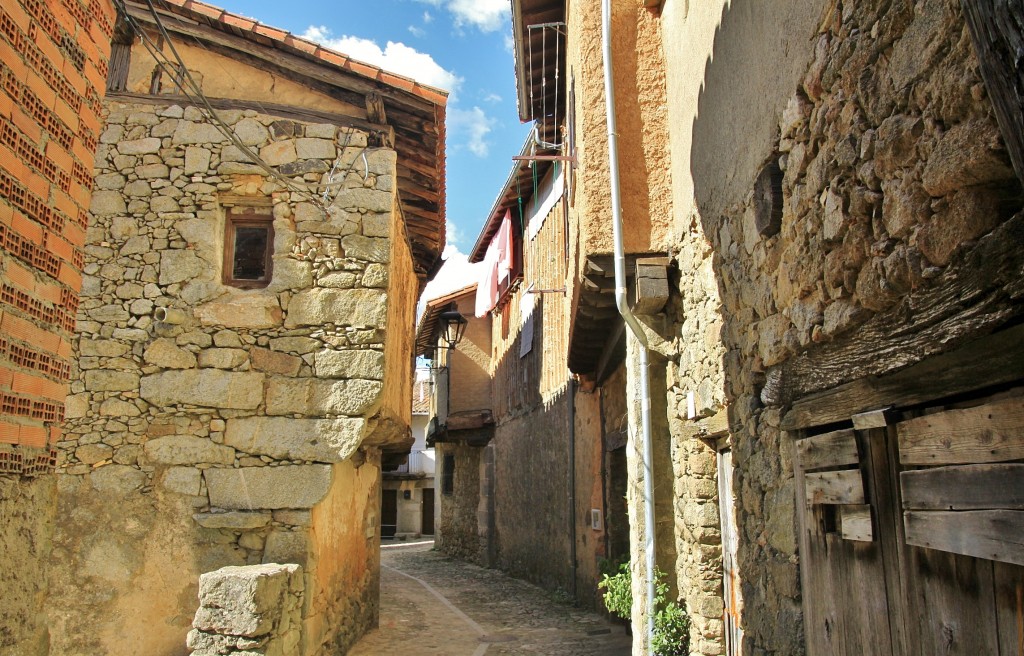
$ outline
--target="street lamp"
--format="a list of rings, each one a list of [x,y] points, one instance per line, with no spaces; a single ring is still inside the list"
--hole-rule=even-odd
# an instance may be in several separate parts
[[[439,320],[444,341],[447,343],[450,350],[454,350],[456,346],[461,340],[464,334],[468,321],[465,317],[455,310],[452,310],[440,313]]]

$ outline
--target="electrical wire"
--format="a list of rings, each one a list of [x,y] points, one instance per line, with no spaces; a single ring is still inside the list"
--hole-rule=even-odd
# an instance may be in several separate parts
[[[222,119],[204,94],[177,50],[152,1],[144,0],[154,23],[162,38],[167,44],[175,60],[171,62],[162,51],[161,47],[153,42],[142,25],[130,14],[123,0],[113,0],[116,7],[134,33],[138,35],[142,43],[159,68],[171,79],[182,94],[192,103],[199,106],[206,114],[208,119],[245,157],[287,188],[305,198],[326,215],[328,211],[327,199],[332,188],[336,188],[334,199],[341,192],[344,182],[334,183],[334,176],[343,153],[349,147],[352,133],[347,132],[346,141],[333,166],[326,184],[315,184],[297,181],[282,175],[239,139],[232,128]],[[354,158],[344,173],[351,172],[358,158]],[[366,170],[364,178],[369,174],[363,149],[363,159]],[[322,189],[322,198],[315,195]]]

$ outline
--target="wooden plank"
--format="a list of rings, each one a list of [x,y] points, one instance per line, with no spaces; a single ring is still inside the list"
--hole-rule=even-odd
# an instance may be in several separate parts
[[[1024,458],[1024,397],[1015,397],[996,401],[972,408],[950,410],[917,418],[898,424],[900,460],[903,465],[921,465],[991,463]]]
[[[805,470],[809,470],[858,464],[859,460],[855,432],[850,429],[844,429],[796,441],[797,453],[800,466]]]
[[[846,540],[868,542],[874,542],[874,536],[870,505],[863,504],[859,505],[844,505],[839,507],[840,521],[840,535]]]
[[[930,549],[910,548],[909,576],[912,581],[916,612],[908,617],[914,628],[916,641],[906,653],[933,656],[986,656],[999,654],[996,642],[997,636],[994,600],[992,562]]]
[[[1007,510],[979,510],[975,511],[908,511],[904,513],[907,544],[985,559],[1024,565],[1024,512]]]
[[[900,474],[904,508],[910,510],[988,510],[993,509],[1024,510],[1024,464],[985,464],[942,467],[928,469],[905,471]]]
[[[935,399],[972,391],[984,386],[1005,384],[1024,378],[1024,325],[1017,325],[997,333],[979,338],[956,350],[933,357],[895,373],[882,377],[871,376],[822,392],[806,396],[795,402],[780,422],[783,430],[792,430],[848,420],[853,414],[890,404],[899,407],[923,403]]]
[[[911,292],[889,310],[880,313],[843,339],[818,345],[768,370],[767,405],[797,405],[796,400],[804,401],[803,410],[811,415],[798,423],[804,427],[849,419],[855,413],[895,403],[889,394],[878,395],[873,387],[886,385],[892,374],[968,343],[1024,314],[1024,276],[1019,275],[1024,268],[1024,211],[1011,218],[977,242],[976,246],[950,265],[932,285]],[[924,400],[939,398],[951,388],[970,389],[996,383],[967,365],[956,374],[965,380],[957,382],[949,374],[900,379],[910,389],[926,395]],[[814,398],[815,403],[809,407],[805,396],[863,379],[859,395],[837,404],[835,395]],[[1018,379],[1024,371],[1024,339],[997,353],[1003,366],[1015,371]]]
[[[1024,3],[1005,0],[960,0],[979,62],[979,67],[1011,160],[1018,177],[1024,183],[1024,69],[1021,65],[1021,54],[1024,50]]]
[[[1024,567],[1003,563],[993,563],[993,578],[995,589],[996,620],[999,644],[999,653],[1003,656],[1024,656]]]
[[[809,504],[865,504],[865,499],[862,476],[860,470],[851,470],[817,473],[806,473],[805,478],[805,493]]]
[[[856,430],[867,430],[873,428],[883,428],[891,422],[892,406],[881,409],[873,410],[856,414],[852,416],[852,422]]]

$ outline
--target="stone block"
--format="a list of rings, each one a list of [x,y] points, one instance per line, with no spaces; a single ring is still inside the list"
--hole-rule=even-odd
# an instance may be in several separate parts
[[[125,355],[130,349],[129,345],[111,340],[98,339],[96,340],[82,338],[79,343],[79,355],[84,356],[113,357],[119,357]]]
[[[373,350],[352,350],[346,351],[324,350],[315,354],[314,365],[316,376],[323,378],[356,378],[376,380],[384,380],[384,352]]]
[[[150,137],[140,139],[119,141],[117,144],[117,149],[121,154],[126,155],[155,154],[159,152],[161,145],[161,139]]]
[[[234,132],[241,142],[248,146],[257,146],[269,140],[269,130],[254,118],[244,118],[233,126]]]
[[[129,391],[137,389],[139,384],[139,375],[135,373],[122,371],[108,370],[94,370],[86,372],[84,377],[86,389],[93,392],[98,391]]]
[[[194,315],[204,325],[222,326],[229,328],[247,328],[251,329],[272,328],[280,325],[282,320],[282,311],[276,295],[262,294],[229,294],[194,308]]]
[[[365,237],[358,235],[349,235],[342,238],[341,243],[346,257],[378,263],[386,263],[390,261],[390,240],[386,239]]]
[[[156,163],[158,164],[153,164],[136,167],[135,172],[140,179],[158,179],[162,180],[168,178],[170,174],[170,170],[167,165]]]
[[[337,154],[337,151],[333,140],[314,138],[300,138],[295,140],[295,150],[298,159],[315,159],[334,160]]]
[[[78,447],[75,451],[75,457],[80,461],[87,464],[93,464],[111,458],[113,450],[110,446],[103,444],[89,444]]]
[[[215,443],[207,438],[184,435],[172,435],[149,440],[144,446],[144,453],[151,462],[162,465],[177,465],[210,464],[230,465],[234,463],[235,453],[234,449]]]
[[[318,326],[329,323],[364,326],[384,327],[386,323],[387,307],[387,295],[383,291],[360,289],[343,290],[329,289],[311,289],[296,294],[290,301],[285,322],[285,328],[293,328],[301,326]]]
[[[227,139],[214,124],[206,122],[200,122],[180,121],[176,127],[171,139],[173,144],[177,145],[198,144],[206,144],[219,143]]]
[[[267,286],[269,291],[278,291],[290,289],[302,289],[312,287],[312,263],[300,261],[288,256],[274,257],[271,283]]]
[[[280,523],[289,525],[307,527],[311,525],[312,520],[310,511],[302,510],[277,510],[273,511],[273,520]]]
[[[265,545],[263,557],[263,563],[291,563],[306,566],[309,558],[309,538],[305,531],[296,531],[274,530],[268,536]]]
[[[71,419],[82,418],[86,416],[90,406],[90,394],[85,393],[66,396],[65,402],[65,419]]]
[[[347,289],[355,287],[356,283],[356,277],[355,273],[344,271],[333,271],[320,276],[317,280],[317,285],[321,287],[336,289]]]
[[[95,215],[100,216],[107,215],[124,214],[127,210],[124,199],[119,191],[104,191],[95,191],[92,195],[90,206],[90,212]]]
[[[103,416],[120,417],[131,417],[138,416],[142,413],[137,406],[132,403],[116,398],[109,398],[102,402],[99,409],[99,413]]]
[[[232,511],[217,513],[198,513],[193,515],[193,519],[199,526],[210,529],[250,530],[264,527],[270,525],[272,516],[270,512],[255,512]]]
[[[211,506],[228,509],[253,510],[299,509],[311,508],[327,494],[332,480],[332,467],[325,464],[309,465],[288,465],[273,467],[215,468],[205,469],[203,474],[209,493]]]
[[[296,149],[294,140],[285,140],[273,143],[260,149],[259,154],[261,159],[271,166],[278,166],[296,161],[297,157]]]
[[[374,263],[368,265],[364,273],[362,283],[364,287],[371,288],[386,288],[389,280],[389,275],[387,267],[382,264]]]
[[[273,565],[227,567],[200,575],[199,606],[193,622],[193,627],[202,631],[249,637],[266,635],[272,631],[282,615],[292,576],[302,572],[298,565]]]
[[[224,348],[212,348],[199,352],[198,361],[199,366],[205,368],[234,369],[240,366],[247,361],[248,357],[247,353],[244,349]]]
[[[928,159],[922,177],[924,188],[932,196],[942,196],[965,187],[1007,181],[1013,178],[1014,174],[1004,150],[1001,146],[1001,139],[993,122],[987,119],[978,119],[956,125],[943,134]]]
[[[167,469],[164,473],[161,483],[164,488],[171,492],[191,496],[199,496],[201,488],[201,470],[191,467],[174,466]]]
[[[159,274],[159,285],[167,285],[187,281],[201,276],[209,266],[196,255],[195,251],[180,249],[161,251]]]
[[[266,411],[268,415],[286,415],[297,414],[311,416],[338,415],[359,416],[371,411],[380,399],[383,384],[378,381],[357,379],[333,381],[329,380],[285,378],[272,378],[267,382]]]
[[[205,148],[194,146],[190,146],[185,149],[184,167],[183,171],[185,175],[191,175],[199,173],[205,174],[210,169],[211,151]]]
[[[291,376],[297,375],[302,365],[302,360],[297,357],[254,346],[249,352],[252,366],[254,370]]]
[[[396,196],[391,192],[380,191],[363,187],[342,189],[334,201],[335,206],[345,209],[360,209],[376,213],[387,213],[392,211]]]
[[[362,418],[344,419],[299,419],[288,417],[245,417],[228,420],[224,437],[225,444],[252,455],[265,455],[279,460],[292,459],[326,462],[339,462],[350,457],[359,446],[366,432],[366,423]]]
[[[146,473],[133,467],[125,465],[109,464],[92,471],[88,477],[93,488],[102,493],[123,496],[127,495],[145,484],[147,477]]]
[[[275,351],[299,354],[300,355],[312,352],[321,347],[321,342],[315,339],[307,337],[283,337],[270,340],[270,348]]]
[[[143,357],[145,362],[162,368],[179,369],[187,369],[195,367],[197,363],[196,356],[189,351],[176,346],[174,340],[166,338],[154,340],[144,351]]]
[[[142,377],[140,392],[142,398],[158,406],[181,404],[189,404],[206,407],[237,409],[256,409],[262,400],[263,392],[264,374],[249,372],[230,372],[213,369],[199,369],[196,370],[168,371]]]

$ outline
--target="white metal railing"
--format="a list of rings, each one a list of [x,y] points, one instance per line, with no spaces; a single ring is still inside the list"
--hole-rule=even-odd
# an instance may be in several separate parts
[[[399,466],[394,472],[398,473],[429,474],[435,474],[435,456],[433,448],[424,450],[414,450],[408,455],[407,462]]]

